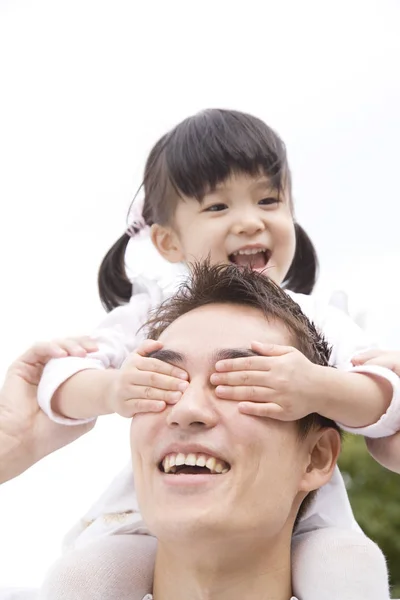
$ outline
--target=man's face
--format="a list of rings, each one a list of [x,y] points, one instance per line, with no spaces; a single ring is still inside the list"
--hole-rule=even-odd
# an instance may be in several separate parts
[[[183,368],[188,372],[190,384],[180,400],[160,413],[141,413],[132,420],[131,439],[133,466],[139,502],[145,522],[154,535],[160,539],[175,539],[182,535],[212,536],[225,535],[240,538],[241,534],[273,538],[284,530],[290,535],[298,507],[303,497],[302,481],[309,459],[308,444],[299,440],[297,423],[248,416],[239,412],[237,402],[218,399],[209,380],[217,360],[241,353],[247,356],[252,341],[288,345],[292,343],[283,324],[266,320],[260,311],[249,307],[230,305],[208,305],[192,311],[179,318],[166,329],[160,339],[164,346],[155,356]],[[178,465],[184,461],[192,464],[188,466]],[[211,470],[203,467],[206,461]]]

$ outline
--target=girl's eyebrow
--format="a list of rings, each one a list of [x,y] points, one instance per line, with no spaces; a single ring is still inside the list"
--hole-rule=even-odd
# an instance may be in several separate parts
[[[254,190],[256,191],[261,190],[259,191],[264,191],[268,190],[270,192],[278,192],[278,188],[274,185],[273,185],[271,181],[266,178],[262,178],[253,183],[250,187]]]
[[[249,188],[254,191],[262,191],[277,192],[279,191],[276,185],[273,184],[270,179],[265,176],[263,176],[250,183]],[[220,182],[214,187],[208,190],[203,196],[209,195],[223,191],[229,191],[231,186],[227,186],[226,182]]]

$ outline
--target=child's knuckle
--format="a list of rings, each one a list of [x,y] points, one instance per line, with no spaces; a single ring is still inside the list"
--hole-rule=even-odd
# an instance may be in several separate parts
[[[241,382],[244,384],[248,383],[250,377],[248,372],[243,372],[240,377]]]

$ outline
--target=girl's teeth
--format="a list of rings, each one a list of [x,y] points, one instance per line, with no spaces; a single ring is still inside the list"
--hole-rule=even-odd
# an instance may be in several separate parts
[[[234,252],[233,255],[239,255],[237,254],[246,255],[252,255],[266,252],[266,249],[258,248],[254,249],[247,249],[239,250]]]

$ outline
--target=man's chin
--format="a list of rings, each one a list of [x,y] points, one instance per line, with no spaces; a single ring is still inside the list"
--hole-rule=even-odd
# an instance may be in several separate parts
[[[187,507],[187,510],[181,508],[174,511],[166,511],[160,514],[160,519],[153,523],[150,529],[158,539],[167,542],[176,542],[179,538],[183,543],[186,539],[189,542],[204,540],[211,539],[216,540],[217,531],[223,528],[224,531],[221,537],[224,538],[229,534],[229,523],[224,526],[227,512],[217,507],[209,508],[204,507],[200,510],[196,510],[195,507]]]

